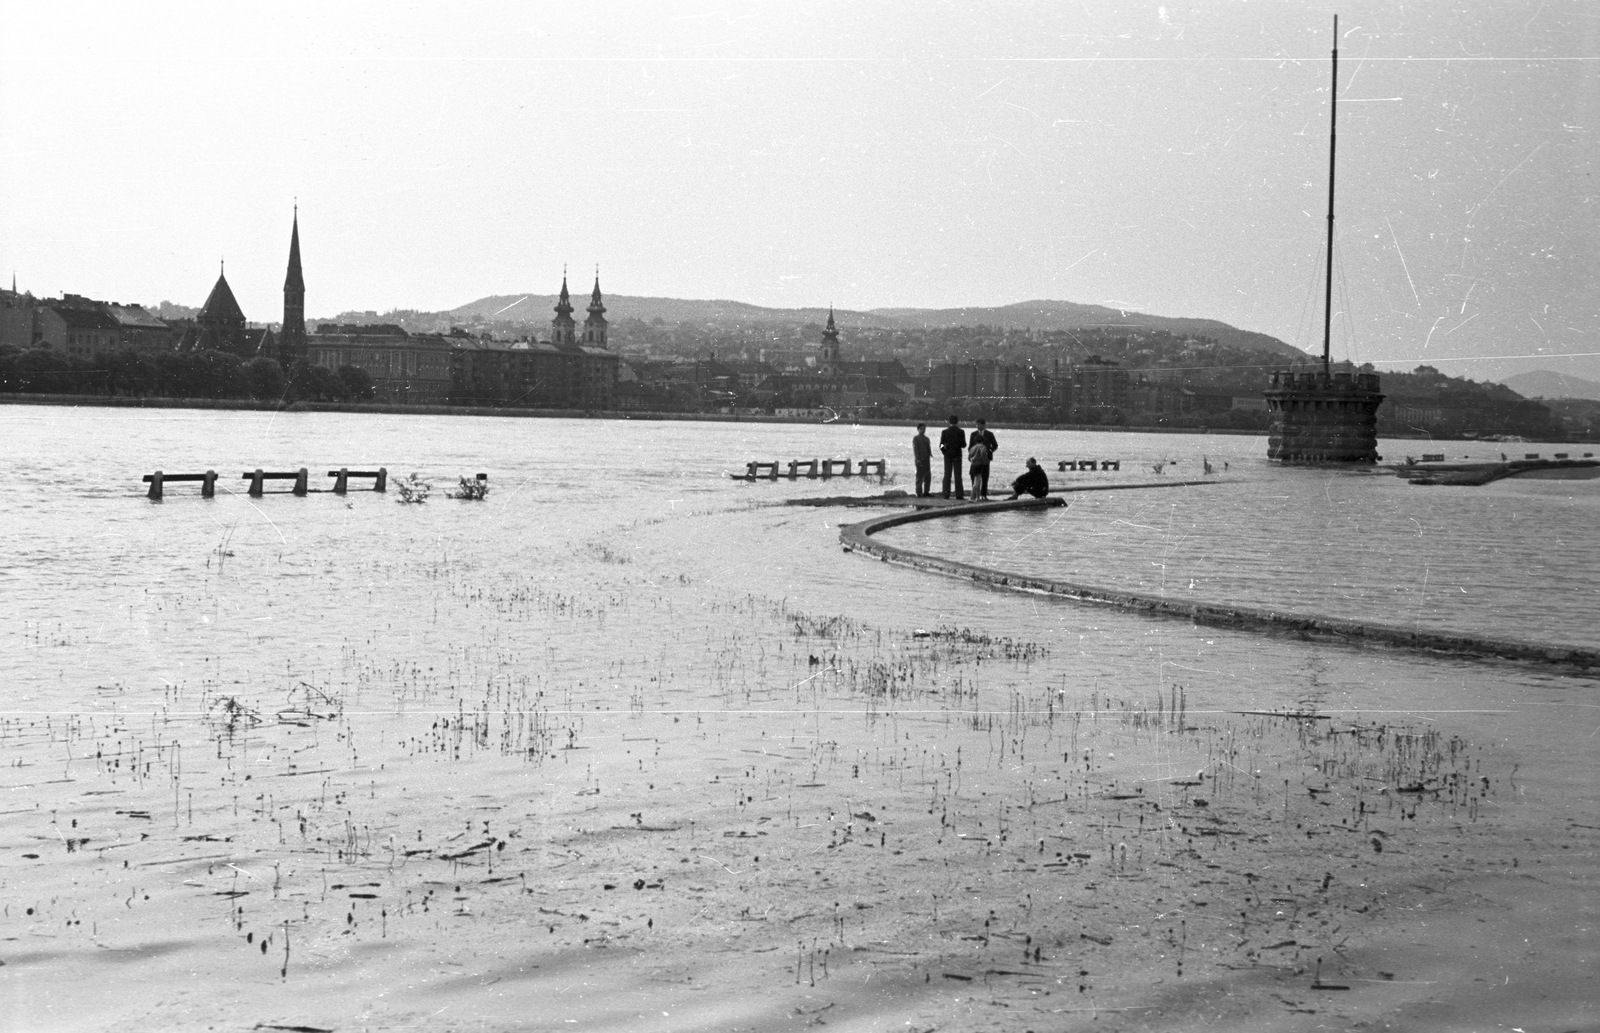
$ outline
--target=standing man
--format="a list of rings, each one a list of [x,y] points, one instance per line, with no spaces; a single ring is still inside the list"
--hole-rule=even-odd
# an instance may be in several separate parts
[[[942,431],[940,448],[944,458],[943,495],[945,499],[950,499],[952,476],[954,479],[956,500],[964,499],[964,488],[962,470],[962,464],[966,447],[966,434],[959,426],[958,416],[953,414],[949,418],[949,425]]]
[[[931,493],[931,443],[925,432],[927,424],[918,422],[916,435],[912,439],[913,452],[916,472],[915,476],[916,482],[915,493],[916,497],[928,497]]]
[[[985,419],[979,418],[969,441],[969,455],[971,462],[971,473],[972,493],[974,498],[988,499],[988,485],[990,465],[998,446],[996,437],[987,428]]]

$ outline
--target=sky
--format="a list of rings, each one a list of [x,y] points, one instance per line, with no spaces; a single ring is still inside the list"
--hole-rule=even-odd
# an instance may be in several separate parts
[[[1320,4],[1276,1],[1186,4],[1086,2],[436,3],[113,4],[0,0],[0,272],[41,298],[68,292],[121,302],[201,304],[225,259],[228,281],[251,321],[279,320],[290,224],[298,203],[309,317],[349,310],[448,309],[490,294],[555,291],[565,266],[585,292],[597,267],[609,293],[847,308],[983,306],[1047,298],[1222,321],[1320,352],[1333,15],[1340,15],[1334,356],[1396,369],[1425,364],[1482,380],[1538,368],[1600,379],[1600,146],[1600,4],[1554,0]]]

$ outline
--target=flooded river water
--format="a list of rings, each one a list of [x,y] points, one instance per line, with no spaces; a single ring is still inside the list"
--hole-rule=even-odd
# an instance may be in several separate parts
[[[1600,694],[1592,677],[1207,629],[953,582],[841,552],[837,529],[874,511],[777,505],[791,498],[883,491],[862,481],[737,483],[746,460],[888,457],[894,487],[910,489],[908,429],[827,425],[557,420],[4,406],[0,565],[0,1026],[17,1029],[183,1028],[750,1029],[1305,1028],[1364,1020],[1449,1030],[1468,1015],[1533,1026],[1591,1021]],[[1600,482],[1501,482],[1477,489],[1415,488],[1394,477],[1269,468],[1260,438],[1012,431],[1000,426],[996,477],[1035,454],[1058,482],[1081,486],[1201,480],[1202,456],[1218,470],[1211,485],[1074,493],[1068,510],[961,517],[887,531],[897,544],[997,567],[1112,587],[1551,643],[1596,646]],[[245,495],[241,471],[306,467],[324,490],[327,470],[389,468],[390,492]],[[221,474],[215,500],[182,483],[149,502],[139,476],[157,470]],[[414,472],[433,486],[426,504],[400,504],[394,480]],[[1121,471],[1056,474],[1056,459],[1118,458]],[[458,478],[484,472],[491,488],[482,502],[448,498]]]

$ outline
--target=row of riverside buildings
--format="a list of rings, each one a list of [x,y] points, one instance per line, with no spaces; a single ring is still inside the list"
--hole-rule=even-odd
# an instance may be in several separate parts
[[[860,415],[905,411],[906,403],[958,405],[1013,403],[1076,415],[1129,411],[1176,413],[1226,409],[1240,400],[1197,396],[1174,381],[1155,379],[1094,357],[1066,368],[1056,359],[1049,369],[989,360],[938,364],[914,375],[898,359],[845,361],[832,309],[815,352],[801,369],[707,358],[676,362],[623,361],[610,347],[606,310],[597,275],[582,324],[577,323],[565,273],[548,333],[511,342],[454,329],[447,333],[415,333],[393,324],[320,324],[310,333],[305,322],[305,289],[296,209],[293,219],[283,295],[283,318],[277,329],[249,324],[222,270],[194,319],[161,320],[140,305],[103,302],[72,294],[51,301],[0,289],[0,347],[41,348],[84,363],[108,352],[131,351],[148,356],[170,351],[215,350],[250,359],[271,358],[286,368],[303,361],[333,370],[348,366],[367,372],[377,401],[405,404],[445,404],[505,408],[564,408],[588,410],[813,412],[823,408]]]
[[[68,293],[59,300],[35,298],[30,294],[0,290],[0,347],[49,350],[71,359],[88,360],[105,353],[129,350],[148,356],[170,351],[217,350],[247,359],[271,358],[286,368],[300,360],[333,369],[348,365],[364,370],[373,382],[376,400],[398,403],[593,409],[615,409],[619,359],[609,348],[606,312],[597,275],[583,325],[576,324],[565,275],[549,333],[542,339],[499,341],[455,331],[448,334],[416,334],[394,325],[321,325],[309,333],[305,321],[305,290],[296,212],[293,219],[280,329],[250,326],[227,281],[224,266],[201,311],[191,320],[161,320],[141,306],[99,301]]]
[[[878,409],[908,413],[929,409],[1032,408],[1068,418],[1136,412],[1172,415],[1214,413],[1235,409],[1264,410],[1260,396],[1238,398],[1229,394],[1197,392],[1184,386],[1176,372],[1161,370],[1133,370],[1094,355],[1068,365],[1053,359],[1048,366],[987,360],[930,363],[925,371],[912,372],[898,359],[842,362],[832,312],[818,348],[805,371],[785,371],[764,361],[720,359],[712,353],[692,360],[654,361],[627,359],[623,381],[618,386],[618,408],[643,411],[704,410],[797,413],[826,409],[863,417]]]

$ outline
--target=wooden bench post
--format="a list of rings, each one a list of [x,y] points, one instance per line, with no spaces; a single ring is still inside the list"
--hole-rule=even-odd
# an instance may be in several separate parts
[[[147,497],[152,500],[162,500],[163,496],[163,471],[157,470],[154,474],[147,478],[150,483]]]
[[[386,487],[387,473],[386,468],[379,467],[377,474],[375,485],[373,490],[377,492],[386,492]]]
[[[247,493],[253,497],[261,497],[264,493],[264,472],[261,468],[257,468],[251,473],[246,473],[242,476],[248,478],[252,481]]]
[[[297,471],[293,493],[298,496],[306,496],[308,489],[308,472],[306,468],[301,468]]]
[[[333,474],[336,478],[333,489],[333,493],[342,495],[347,493],[348,483],[348,468],[340,468]]]
[[[215,486],[217,475],[214,470],[206,470],[202,484],[202,498],[213,498],[215,494]]]

